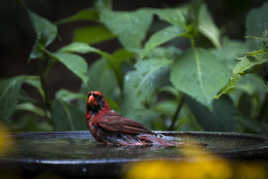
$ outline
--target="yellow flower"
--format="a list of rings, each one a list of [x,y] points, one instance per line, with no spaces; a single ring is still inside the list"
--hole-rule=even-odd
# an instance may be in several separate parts
[[[201,147],[192,143],[190,143],[182,147],[181,152],[185,157],[185,159],[179,161],[165,160],[151,161],[147,161],[135,164],[129,167],[129,169],[125,176],[126,179],[141,179],[139,178],[147,179],[178,179],[228,179],[232,177],[232,169],[227,161],[210,153],[206,151]]]
[[[8,130],[5,126],[0,123],[0,156],[4,156],[5,155],[9,152],[10,152],[13,147],[14,143],[9,131]]]
[[[266,179],[268,177],[267,174],[267,169],[266,169],[264,164],[262,163],[242,163],[236,166],[236,176],[237,178],[246,179]]]

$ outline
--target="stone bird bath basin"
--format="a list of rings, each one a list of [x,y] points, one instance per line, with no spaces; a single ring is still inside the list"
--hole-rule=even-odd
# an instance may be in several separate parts
[[[0,164],[3,169],[19,168],[24,175],[34,176],[36,174],[44,172],[51,172],[66,178],[76,176],[82,177],[95,176],[102,176],[104,175],[112,177],[118,176],[123,165],[130,162],[164,158],[171,159],[178,159],[182,158],[177,148],[171,147],[166,148],[160,147],[118,147],[99,144],[94,140],[88,131],[73,131],[71,132],[25,133],[13,135],[15,139],[16,145],[10,155],[4,157],[0,157]],[[186,137],[190,137],[205,145],[206,149],[212,152],[231,159],[246,160],[255,160],[257,159],[268,160],[268,141],[265,137],[235,133],[209,132],[158,132],[166,135],[173,139],[177,137],[181,138]]]

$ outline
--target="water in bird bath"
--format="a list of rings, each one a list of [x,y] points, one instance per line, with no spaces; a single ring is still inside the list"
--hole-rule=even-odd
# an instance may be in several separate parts
[[[76,176],[103,175],[103,169],[105,168],[105,174],[110,175],[110,174],[117,175],[120,171],[121,166],[128,162],[140,161],[150,159],[180,159],[182,156],[180,152],[180,145],[176,147],[149,146],[151,147],[136,146],[122,147],[100,144],[93,139],[88,131],[77,131],[75,132],[62,132],[40,133],[27,133],[14,135],[15,141],[15,146],[10,155],[4,157],[0,157],[0,164],[5,167],[7,163],[12,166],[18,164],[23,170],[38,171],[44,172],[51,171],[69,176]],[[268,147],[266,138],[255,136],[232,133],[226,133],[190,132],[160,132],[168,136],[169,140],[177,140],[177,142],[185,142],[189,137],[195,141],[201,143],[203,147],[209,151],[225,156],[233,158],[238,158],[242,159],[259,157],[268,159]]]
[[[9,158],[19,159],[46,160],[88,160],[97,161],[120,160],[152,159],[155,158],[169,158],[180,157],[180,153],[179,151],[180,145],[177,147],[145,146],[129,146],[119,147],[97,143],[90,135],[88,132],[72,132],[66,133],[39,133],[24,135],[16,135],[16,146]],[[265,139],[252,136],[230,135],[219,133],[202,133],[204,134],[196,133],[166,133],[169,140],[177,140],[177,142],[184,143],[187,138],[190,137],[201,144],[209,151],[217,153],[224,153],[247,150],[263,143]]]

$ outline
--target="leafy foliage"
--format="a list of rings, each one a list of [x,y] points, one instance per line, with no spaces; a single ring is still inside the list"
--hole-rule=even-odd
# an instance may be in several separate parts
[[[86,95],[89,90],[99,90],[104,94],[112,108],[120,112],[124,115],[155,129],[198,130],[251,132],[267,134],[268,128],[264,126],[265,122],[260,120],[268,117],[266,111],[268,103],[267,86],[259,75],[258,69],[268,61],[268,24],[268,3],[264,4],[263,7],[251,10],[247,16],[246,29],[247,41],[231,40],[223,34],[214,21],[208,7],[201,1],[194,1],[181,7],[159,9],[143,8],[132,11],[112,11],[111,1],[97,1],[95,8],[82,10],[69,17],[58,21],[56,25],[26,8],[36,36],[35,44],[28,58],[36,59],[40,66],[40,76],[20,76],[0,80],[0,118],[13,126],[11,118],[15,116],[21,116],[19,120],[23,120],[19,126],[25,130],[79,130],[86,129],[84,118]],[[75,92],[64,89],[58,90],[52,99],[48,99],[47,86],[48,74],[57,62],[62,64],[81,80],[81,89]],[[59,24],[69,23],[79,21],[93,22],[94,25],[79,27],[74,29],[72,42],[52,52],[47,48],[56,38]],[[122,46],[111,53],[106,52],[95,47],[95,43],[103,43],[111,39],[118,39]],[[23,88],[24,84],[34,87],[41,97],[41,101],[32,98]],[[84,55],[90,53],[98,54],[100,58],[88,66]],[[28,128],[24,127],[30,123],[36,126],[35,118],[45,119],[39,127]],[[243,106],[253,106],[245,112]],[[163,24],[160,28],[156,25],[159,20]],[[207,42],[200,44],[200,39]],[[154,16],[158,18],[156,23]]]
[[[177,60],[171,71],[171,81],[174,86],[179,90],[193,97],[201,103],[205,105],[210,105],[214,97],[219,91],[228,81],[230,74],[229,70],[223,65],[219,59],[208,51],[201,49],[192,49],[186,52]]]

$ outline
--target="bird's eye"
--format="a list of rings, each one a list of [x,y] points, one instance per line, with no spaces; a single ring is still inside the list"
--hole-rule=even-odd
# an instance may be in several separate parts
[[[98,101],[102,99],[102,96],[98,96],[100,95],[96,96],[96,98]]]

